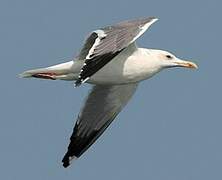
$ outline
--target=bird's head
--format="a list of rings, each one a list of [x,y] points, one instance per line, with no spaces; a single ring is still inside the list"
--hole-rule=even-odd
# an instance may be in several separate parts
[[[190,61],[180,59],[176,57],[176,56],[169,52],[161,50],[150,50],[150,52],[156,61],[160,66],[161,69],[175,67],[181,67],[197,69],[199,67],[196,64]]]

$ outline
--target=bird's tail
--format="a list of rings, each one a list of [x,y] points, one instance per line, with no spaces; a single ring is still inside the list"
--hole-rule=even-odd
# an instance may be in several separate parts
[[[75,62],[71,61],[69,62],[60,64],[44,68],[35,69],[26,71],[20,74],[19,77],[24,78],[32,78],[32,77],[36,78],[49,79],[53,80],[60,79],[69,80],[68,78],[72,79],[74,77],[70,77],[70,75],[72,72],[72,67],[74,63]]]
[[[35,78],[50,79],[54,80],[56,79],[56,75],[58,75],[53,71],[51,71],[46,68],[38,68],[40,69],[35,69],[26,71],[20,74],[19,73],[19,77],[24,78],[30,78],[34,77]]]

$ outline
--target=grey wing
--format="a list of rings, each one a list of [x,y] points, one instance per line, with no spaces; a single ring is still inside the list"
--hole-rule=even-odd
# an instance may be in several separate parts
[[[79,55],[79,59],[85,60],[85,62],[80,72],[78,80],[76,82],[76,86],[80,85],[84,82],[91,76],[109,62],[123,50],[136,40],[140,36],[147,30],[149,26],[157,20],[157,19],[153,17],[138,19],[137,20],[125,21],[112,26],[105,27],[93,32],[88,38],[85,43]]]
[[[128,85],[108,86],[102,85],[97,85],[93,87],[86,100],[85,104],[80,113],[76,122],[73,132],[72,136],[70,138],[70,143],[68,147],[68,150],[64,157],[62,161],[64,167],[69,166],[72,158],[78,158],[89,148],[111,123],[122,109],[125,106],[136,90],[138,84],[126,84]]]

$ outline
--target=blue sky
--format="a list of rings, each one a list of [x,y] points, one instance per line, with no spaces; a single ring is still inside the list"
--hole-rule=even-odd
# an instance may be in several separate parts
[[[0,37],[1,83],[0,104],[1,108],[0,119],[0,140],[1,144],[0,163],[0,178],[8,180],[17,179],[96,179],[141,179],[164,180],[193,179],[197,180],[222,179],[221,170],[222,166],[221,121],[222,93],[221,76],[221,33],[222,29],[221,20],[221,2],[216,0],[208,1],[178,1],[174,0],[164,1],[157,0],[153,1],[142,0],[132,1],[101,1],[86,1],[30,0],[0,0]],[[151,79],[141,83],[138,90],[132,100],[97,142],[77,161],[68,170],[62,167],[61,160],[66,150],[74,123],[84,98],[90,88],[89,84],[78,88],[74,88],[73,82],[50,81],[31,79],[20,79],[16,76],[24,70],[56,64],[71,60],[78,52],[87,34],[92,30],[123,20],[148,16],[155,16],[160,19],[139,39],[138,44],[143,47],[162,49],[170,51],[181,58],[193,60],[199,65],[199,69],[195,71],[184,69],[170,69],[162,72]]]

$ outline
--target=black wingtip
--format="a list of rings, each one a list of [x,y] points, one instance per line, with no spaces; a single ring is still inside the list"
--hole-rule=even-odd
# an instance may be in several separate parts
[[[70,165],[72,161],[76,160],[78,158],[74,155],[70,155],[68,151],[63,158],[62,160],[63,164],[63,167],[66,168]]]
[[[82,83],[81,79],[79,79],[75,81],[75,87],[79,87]]]
[[[63,166],[65,168],[67,168],[70,164],[69,163],[65,163],[64,161]]]
[[[63,159],[62,161],[63,163],[63,167],[66,168],[70,165],[69,158],[70,157],[66,155],[68,154],[66,154]]]

